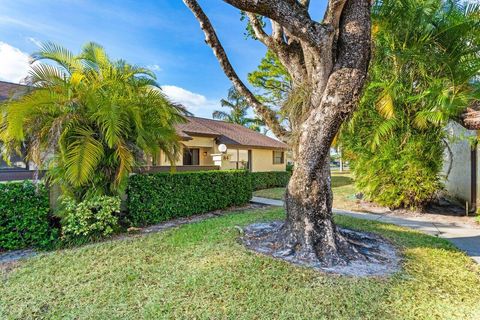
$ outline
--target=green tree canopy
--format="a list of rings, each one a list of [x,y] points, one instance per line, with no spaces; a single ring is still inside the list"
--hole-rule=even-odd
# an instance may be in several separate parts
[[[280,62],[273,52],[267,51],[266,55],[261,61],[256,71],[254,71],[248,74],[248,81],[256,88],[260,89],[261,95],[259,95],[261,101],[272,106],[281,106],[285,101],[292,88],[290,76],[283,65]]]
[[[49,169],[47,177],[63,187],[64,191],[79,198],[94,194],[116,194],[124,188],[128,176],[136,165],[148,155],[157,155],[161,149],[171,159],[176,158],[180,148],[174,125],[183,122],[187,113],[183,107],[168,100],[155,80],[155,76],[150,70],[128,64],[123,60],[111,60],[100,45],[93,43],[86,44],[78,55],[52,43],[45,43],[39,52],[34,54],[28,83],[33,89],[19,99],[9,101],[0,106],[0,139],[4,146],[3,151],[5,159],[25,145],[28,159],[41,168]]]

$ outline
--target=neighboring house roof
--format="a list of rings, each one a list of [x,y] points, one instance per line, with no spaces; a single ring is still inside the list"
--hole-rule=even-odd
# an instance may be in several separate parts
[[[218,143],[233,146],[239,146],[276,149],[287,149],[287,144],[269,137],[260,133],[237,124],[221,121],[195,117],[187,117],[188,123],[177,126],[177,130],[182,138],[185,138],[185,135],[190,136],[211,136],[216,137]]]
[[[477,101],[467,108],[465,112],[460,116],[461,124],[466,128],[470,130],[480,130],[480,102],[478,101]]]
[[[28,90],[28,86],[8,82],[0,81],[0,102],[6,100],[10,99],[12,97],[17,96],[23,94]]]

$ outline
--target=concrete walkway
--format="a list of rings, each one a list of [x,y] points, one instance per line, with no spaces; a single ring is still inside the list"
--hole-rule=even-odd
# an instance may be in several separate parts
[[[427,234],[443,238],[448,240],[461,250],[471,257],[474,261],[480,264],[480,229],[468,224],[456,223],[442,223],[431,221],[421,217],[401,217],[391,216],[384,214],[377,214],[357,212],[337,209],[333,209],[334,214],[342,215],[357,218],[377,221],[385,223],[389,223],[417,230]],[[283,201],[257,197],[253,197],[251,201],[253,203],[275,206],[283,206]]]

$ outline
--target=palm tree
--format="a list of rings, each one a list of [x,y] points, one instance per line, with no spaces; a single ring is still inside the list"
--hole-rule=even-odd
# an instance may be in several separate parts
[[[227,99],[221,99],[221,106],[226,108],[230,108],[230,110],[227,114],[227,112],[217,110],[212,113],[212,118],[222,120],[227,122],[234,123],[241,125],[256,131],[260,131],[261,126],[263,126],[263,122],[259,119],[257,117],[253,118],[249,118],[247,114],[250,107],[248,103],[244,97],[233,87],[231,87],[228,92]]]
[[[179,141],[174,128],[175,124],[184,122],[185,109],[167,99],[156,82],[154,74],[150,70],[130,65],[122,60],[111,60],[100,45],[88,42],[77,56],[68,50],[52,43],[45,43],[39,52],[32,55],[33,62],[27,83],[34,89],[18,100],[12,100],[0,106],[0,140],[4,146],[4,159],[8,157],[25,144],[27,152],[26,158],[42,168],[49,169],[48,178],[63,187],[64,192],[79,198],[95,194],[117,194],[124,189],[128,176],[145,155],[155,155],[162,151],[172,160],[176,158],[180,149]]]
[[[373,11],[374,56],[370,70],[370,81],[366,88],[359,110],[345,129],[342,139],[353,162],[357,185],[367,197],[391,207],[406,206],[419,207],[429,202],[441,185],[440,174],[446,135],[445,126],[449,120],[457,118],[467,107],[480,100],[480,86],[478,80],[480,69],[480,5],[456,0],[378,0]]]
[[[468,106],[480,98],[480,87],[476,79],[480,71],[480,5],[456,0],[442,1],[426,1],[420,5],[417,0],[401,0],[397,1],[382,1],[374,15],[376,22],[374,29],[377,55],[371,74],[373,79],[367,89],[366,99],[373,95],[376,108],[384,120],[375,133],[373,145],[378,145],[382,139],[392,133],[395,126],[404,126],[403,121],[420,130],[444,125],[447,121],[458,116]],[[402,119],[401,113],[407,118]]]

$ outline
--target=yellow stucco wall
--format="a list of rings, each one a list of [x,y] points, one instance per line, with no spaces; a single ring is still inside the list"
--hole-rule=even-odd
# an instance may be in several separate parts
[[[269,149],[252,149],[252,172],[273,171],[286,171],[286,163],[280,164],[273,164],[273,150]]]
[[[246,151],[251,150],[252,152],[252,172],[271,171],[286,171],[286,163],[282,164],[273,164],[273,149],[250,149],[246,148],[239,148]],[[200,158],[199,160],[201,166],[212,166],[214,163],[211,154],[219,154],[218,145],[215,144],[214,138],[206,137],[195,137],[191,140],[182,142],[185,146],[192,148],[199,148],[200,150],[199,154]],[[236,169],[238,164],[230,159],[224,159],[222,163],[221,169],[225,170]],[[165,166],[170,166],[170,163],[162,152],[158,161],[158,165]],[[176,166],[180,166],[183,165],[183,160],[181,155],[176,162]],[[229,146],[229,150],[237,150],[234,148]],[[238,167],[241,167],[240,162]]]
[[[182,144],[190,148],[199,148],[199,165],[204,166],[210,166],[214,165],[211,154],[214,153],[215,145],[214,138],[208,137],[193,137],[193,139],[188,141],[183,141]],[[160,157],[158,164],[161,166],[170,166],[170,163],[163,152],[161,152]],[[182,158],[183,150],[182,150],[179,157],[176,162],[176,166],[180,166],[183,165],[183,160]]]
[[[208,137],[194,137],[192,138],[194,139],[182,142],[185,145],[189,147],[199,147],[214,148],[215,144],[214,138]]]

